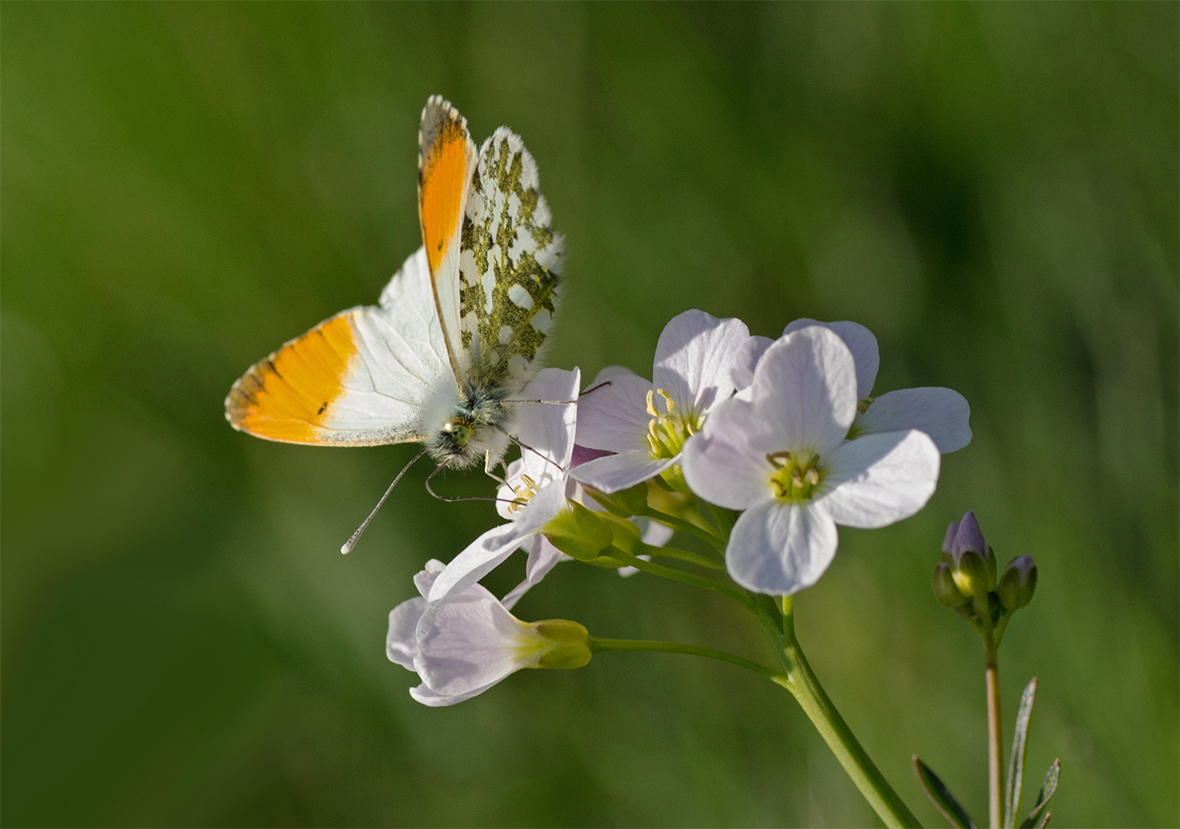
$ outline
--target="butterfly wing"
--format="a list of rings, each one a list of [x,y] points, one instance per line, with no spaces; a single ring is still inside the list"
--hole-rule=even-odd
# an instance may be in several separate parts
[[[454,382],[443,334],[435,310],[426,248],[412,255],[384,289],[378,307],[358,307],[334,316],[253,366],[233,386],[225,402],[227,419],[237,429],[270,440],[302,444],[360,446],[424,440],[423,408],[440,387]]]
[[[551,213],[539,189],[539,178],[535,162],[518,136],[502,126],[482,146],[466,205],[459,263],[461,285],[458,328],[461,350],[470,356],[465,379],[474,387],[518,392],[540,369],[539,359],[556,309],[563,256],[563,238],[553,231]]]
[[[456,377],[465,377],[468,369],[468,353],[459,340],[461,297],[459,271],[461,233],[471,181],[478,160],[476,148],[469,134],[466,121],[449,102],[436,95],[429,98],[422,112],[419,136],[419,214],[437,311],[447,346],[447,352]]]

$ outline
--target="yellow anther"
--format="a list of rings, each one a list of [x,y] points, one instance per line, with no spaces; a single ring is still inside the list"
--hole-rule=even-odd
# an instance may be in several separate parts
[[[819,457],[809,452],[794,453],[786,451],[765,454],[767,461],[774,471],[770,475],[770,481],[777,498],[788,501],[805,501],[812,497],[814,488],[820,483],[822,477],[819,467]]]
[[[531,498],[536,495],[536,483],[529,475],[521,475],[521,483],[512,488],[514,496],[508,508],[509,512],[515,512],[525,507]]]
[[[669,393],[663,389],[657,389],[656,392],[664,399],[667,411],[670,416],[673,413],[676,407],[676,403],[671,397]]]
[[[649,415],[654,418],[659,417],[659,413],[655,409],[653,400],[654,394],[654,389],[648,389],[646,396],[646,410]]]

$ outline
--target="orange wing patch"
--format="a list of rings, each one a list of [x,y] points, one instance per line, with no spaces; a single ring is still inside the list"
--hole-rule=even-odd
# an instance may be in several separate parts
[[[467,186],[475,165],[475,149],[470,140],[465,120],[449,103],[431,98],[426,107],[434,118],[423,123],[420,138],[419,185],[419,205],[424,244],[431,273],[435,274],[460,226]]]
[[[318,434],[331,417],[331,405],[344,389],[343,381],[357,351],[349,318],[349,311],[328,320],[300,337],[286,344],[269,357],[250,368],[233,386],[226,401],[227,418],[234,427],[259,437],[277,441],[310,444],[331,443]]]

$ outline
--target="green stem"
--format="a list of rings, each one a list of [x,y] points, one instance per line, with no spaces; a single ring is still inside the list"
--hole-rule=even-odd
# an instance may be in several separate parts
[[[754,602],[745,592],[735,587],[700,576],[639,559],[627,553],[620,551],[630,559],[626,563],[642,571],[713,591],[732,599],[750,610],[755,611]]]
[[[985,594],[982,599],[976,599],[977,610],[983,624],[983,636],[985,648],[985,678],[988,724],[988,760],[989,822],[991,829],[999,829],[1003,826],[1002,795],[1001,781],[1002,775],[1002,730],[1001,705],[998,676],[996,631],[992,622],[989,597]]]
[[[659,547],[648,545],[643,545],[643,553],[653,557],[662,557],[685,562],[715,571],[726,572],[725,565],[709,557],[689,551],[670,547]]]
[[[724,554],[725,540],[717,536],[713,533],[692,523],[653,508],[649,507],[639,515],[655,520],[668,526],[674,530],[687,532],[696,536],[720,553]]]
[[[786,676],[769,668],[729,653],[699,646],[650,640],[601,639],[590,637],[586,643],[592,652],[628,651],[659,652],[693,655],[729,663],[763,676],[785,687],[788,680]]]
[[[820,684],[805,656],[795,635],[792,598],[784,596],[781,603],[782,618],[780,623],[776,613],[769,613],[766,602],[755,602],[756,612],[786,672],[786,684],[855,785],[885,824],[890,827],[920,826],[919,822],[869,757]]]

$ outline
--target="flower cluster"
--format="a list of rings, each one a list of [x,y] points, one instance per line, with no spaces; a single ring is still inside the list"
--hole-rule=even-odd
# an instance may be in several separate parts
[[[579,624],[559,620],[526,625],[509,614],[513,603],[560,561],[573,559],[630,572],[678,573],[651,562],[656,555],[726,571],[734,583],[753,593],[788,596],[815,583],[834,559],[838,525],[877,529],[920,511],[936,488],[941,456],[970,442],[969,407],[961,395],[945,387],[905,389],[871,397],[879,362],[876,339],[865,327],[849,322],[794,321],[777,340],[750,335],[745,323],[690,310],[669,321],[658,342],[651,381],[617,367],[604,370],[581,394],[579,371],[543,370],[512,406],[510,430],[522,456],[508,466],[496,497],[504,523],[485,532],[445,566],[432,560],[416,580],[420,594],[390,613],[388,658],[416,672],[423,682],[411,693],[424,704],[445,706],[477,694],[516,670],[527,667],[579,667],[589,659],[595,642]],[[529,553],[525,581],[500,602],[477,582],[519,548]],[[675,529],[693,533],[718,549],[724,560],[664,547]]]

